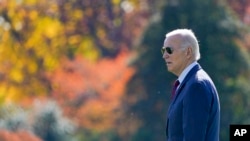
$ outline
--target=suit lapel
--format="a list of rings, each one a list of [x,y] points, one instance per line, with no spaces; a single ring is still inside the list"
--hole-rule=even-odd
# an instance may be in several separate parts
[[[175,95],[172,101],[171,105],[174,103],[177,98],[179,94],[185,86],[186,82],[190,79],[190,77],[196,73],[200,68],[201,70],[201,66],[198,64],[196,65],[189,71],[187,75],[184,79],[183,82],[182,82],[177,90]]]
[[[183,81],[180,85],[176,92],[176,94],[171,102],[169,107],[168,110],[167,120],[166,127],[166,134],[168,137],[168,119],[169,121],[168,117],[171,113],[171,110],[174,103],[178,97],[180,93],[185,86],[185,85],[187,82],[191,77],[193,75],[200,69],[201,69],[201,66],[198,64],[194,66],[187,75],[184,79]]]

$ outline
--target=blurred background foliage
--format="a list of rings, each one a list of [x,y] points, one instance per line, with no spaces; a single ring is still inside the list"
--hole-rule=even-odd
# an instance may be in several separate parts
[[[221,141],[229,141],[229,124],[249,124],[250,90],[250,44],[249,40],[250,34],[250,2],[242,0],[188,0],[160,0],[156,1],[150,0],[48,0],[41,1],[35,0],[0,0],[0,116],[0,141],[7,141],[86,141],[146,141],[165,140],[165,116],[169,100],[169,95],[171,84],[174,79],[173,75],[167,72],[160,51],[166,33],[177,28],[190,28],[195,32],[199,40],[202,58],[199,62],[210,75],[214,81],[219,92],[221,103]]]

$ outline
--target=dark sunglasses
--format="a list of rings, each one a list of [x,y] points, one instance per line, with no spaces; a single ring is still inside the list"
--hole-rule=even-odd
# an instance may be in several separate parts
[[[161,51],[163,55],[166,51],[168,54],[172,54],[173,53],[173,49],[170,47],[163,47],[161,50]]]

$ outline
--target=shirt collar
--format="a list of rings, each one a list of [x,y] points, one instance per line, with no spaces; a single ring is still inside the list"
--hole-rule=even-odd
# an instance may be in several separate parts
[[[185,68],[178,78],[178,79],[180,83],[181,84],[188,73],[194,66],[198,64],[197,61],[194,61],[194,62],[189,65],[189,66]]]

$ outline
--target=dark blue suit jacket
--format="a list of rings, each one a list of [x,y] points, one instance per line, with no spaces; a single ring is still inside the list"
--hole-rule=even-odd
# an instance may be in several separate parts
[[[220,110],[219,100],[216,88],[208,75],[199,65],[195,65],[190,71],[184,79],[184,80],[180,85],[177,91],[175,96],[170,104],[168,111],[167,118],[166,135],[167,133],[167,141],[218,141],[219,139]]]

